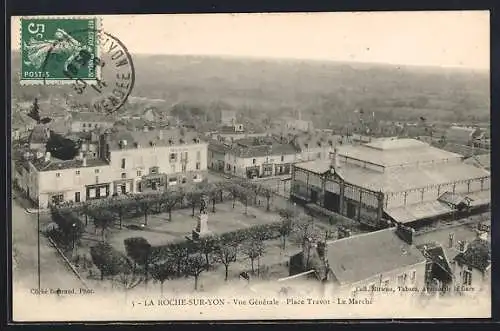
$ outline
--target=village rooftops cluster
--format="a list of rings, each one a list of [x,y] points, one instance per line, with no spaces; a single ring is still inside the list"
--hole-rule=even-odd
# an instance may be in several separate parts
[[[156,146],[161,147],[192,144],[197,144],[202,142],[198,133],[187,130],[182,128],[178,129],[158,130],[129,131],[121,130],[110,132],[107,137],[110,150],[133,149],[154,147]]]

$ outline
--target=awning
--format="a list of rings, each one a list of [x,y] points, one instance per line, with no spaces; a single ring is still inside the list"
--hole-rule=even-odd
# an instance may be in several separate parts
[[[448,204],[436,200],[436,201],[427,202],[415,204],[410,205],[391,209],[384,210],[386,214],[392,218],[396,221],[402,223],[407,223],[422,219],[434,217],[447,214],[452,212],[454,210]]]

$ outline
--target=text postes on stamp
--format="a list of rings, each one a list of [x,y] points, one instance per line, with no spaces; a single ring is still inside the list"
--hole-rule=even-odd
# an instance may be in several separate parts
[[[96,61],[100,55],[100,50],[97,36],[100,29],[100,18],[21,18],[21,71],[20,76],[22,85],[47,84],[72,84],[76,78],[89,82],[94,82],[100,78],[100,68]],[[77,77],[72,78],[65,74],[70,64],[79,57],[83,50],[90,57],[78,71]],[[71,33],[79,30],[80,33]]]

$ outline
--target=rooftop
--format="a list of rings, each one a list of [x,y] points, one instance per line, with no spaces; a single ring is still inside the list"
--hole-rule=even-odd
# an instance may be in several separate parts
[[[62,160],[51,157],[47,163],[44,157],[32,160],[31,162],[38,171],[53,171],[76,168],[82,168],[83,164],[82,160],[75,159],[71,160]],[[97,159],[87,159],[87,163],[86,167],[95,167],[108,165],[108,163],[103,160]]]
[[[365,280],[380,274],[394,270],[415,265],[427,261],[417,248],[408,244],[399,237],[396,233],[396,227],[382,230],[346,238],[334,241],[328,244],[327,253],[329,266],[338,281],[342,284],[349,284]]]
[[[380,139],[373,142],[357,146],[351,145],[344,145],[339,147],[339,155],[350,158],[367,162],[385,167],[397,166],[409,164],[415,164],[421,162],[427,162],[438,161],[448,159],[456,159],[461,157],[461,155],[453,153],[433,147],[426,143],[413,139]]]
[[[460,253],[453,259],[462,264],[464,264],[473,267],[482,271],[485,271],[491,264],[491,249],[490,244],[488,241],[478,238],[471,242],[464,253]]]
[[[137,131],[119,130],[110,134],[109,138],[110,146],[110,150],[130,149],[134,149],[138,147],[149,147],[153,144],[156,146],[162,147],[174,145],[191,144],[195,143],[195,139],[197,142],[202,142],[197,132],[189,131],[185,129],[169,129],[167,130]],[[122,144],[126,140],[126,145]]]
[[[287,155],[294,154],[298,151],[290,144],[284,144],[274,143],[271,145],[247,146],[235,145],[231,150],[235,155],[242,158],[257,157],[279,155]]]
[[[387,169],[383,172],[368,169],[361,166],[351,164],[339,161],[340,168],[336,171],[349,183],[375,191],[381,191],[386,193],[393,192],[400,192],[415,188],[419,188],[436,184],[442,184],[455,182],[461,180],[491,176],[489,171],[461,162],[429,164],[408,168],[403,167]],[[329,171],[331,162],[328,160],[321,160],[317,161],[311,161],[295,164],[296,167],[310,171],[317,174],[322,174]]]

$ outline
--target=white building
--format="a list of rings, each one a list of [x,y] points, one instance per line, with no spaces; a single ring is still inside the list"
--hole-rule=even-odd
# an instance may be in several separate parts
[[[110,116],[106,116],[100,113],[90,112],[73,112],[71,115],[71,132],[86,132],[94,130],[100,128],[105,129],[113,127],[114,119]]]
[[[200,141],[196,133],[185,133],[181,136],[179,131],[170,131],[127,132],[125,131],[102,134],[99,144],[99,158],[95,159],[87,158],[82,155],[77,159],[66,161],[55,159],[48,153],[39,153],[24,160],[16,163],[15,179],[20,187],[24,190],[33,201],[39,201],[40,207],[47,207],[49,203],[58,203],[64,201],[73,201],[77,202],[92,199],[105,198],[115,194],[134,193],[152,190],[161,190],[167,186],[182,185],[202,181],[205,175],[207,167],[207,143]]]

